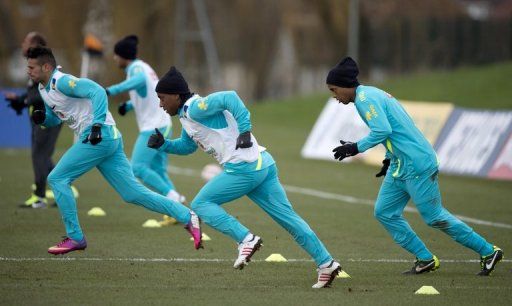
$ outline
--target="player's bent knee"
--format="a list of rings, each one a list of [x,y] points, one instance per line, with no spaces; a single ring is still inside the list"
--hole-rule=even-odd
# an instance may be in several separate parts
[[[444,231],[448,229],[449,226],[449,222],[445,220],[430,220],[426,223],[431,227],[442,230]]]
[[[121,193],[122,200],[128,203],[136,204],[139,205],[141,201],[140,200],[140,195],[135,192],[126,192],[122,194]]]
[[[135,177],[140,178],[144,176],[144,172],[145,172],[146,165],[138,163],[136,163],[132,165],[132,169]]]
[[[56,172],[52,171],[48,176],[47,178],[47,182],[52,188],[53,189],[62,185],[66,185],[67,180],[65,178],[61,178]]]
[[[380,209],[378,205],[376,205],[374,211],[374,216],[377,220],[382,221],[385,219],[384,211],[381,209]]]

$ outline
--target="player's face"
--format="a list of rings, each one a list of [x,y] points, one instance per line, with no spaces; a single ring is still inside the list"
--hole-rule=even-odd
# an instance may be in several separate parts
[[[333,85],[327,84],[328,88],[331,92],[333,94],[333,98],[334,98],[345,105],[350,104],[348,103],[353,102],[354,98],[354,88],[346,88],[340,87]]]
[[[36,83],[43,83],[45,86],[49,76],[50,66],[51,65],[47,64],[40,65],[37,59],[33,59],[31,58],[27,60],[27,72],[31,80],[35,82]]]
[[[178,111],[180,104],[180,98],[178,94],[173,94],[157,93],[158,96],[160,100],[160,107],[161,107],[171,116],[175,116],[178,112]]]
[[[123,58],[115,54],[113,58],[116,64],[119,68],[124,69],[127,67],[127,61]]]

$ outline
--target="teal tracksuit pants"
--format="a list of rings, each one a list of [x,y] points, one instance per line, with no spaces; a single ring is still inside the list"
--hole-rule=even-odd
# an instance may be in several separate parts
[[[83,174],[96,167],[108,182],[125,201],[144,207],[152,211],[171,216],[175,218],[182,223],[187,224],[190,219],[190,210],[181,204],[149,190],[135,178],[129,162],[123,150],[122,137],[115,139],[105,139],[98,144],[93,146],[89,143],[84,144],[80,141],[76,142],[62,157],[48,177],[48,182],[52,189],[64,223],[68,237],[75,240],[82,240],[83,234],[78,219],[76,202],[70,187],[71,183]]]
[[[147,147],[148,139],[155,131],[141,131],[135,143],[131,158],[131,162],[134,174],[138,178],[145,184],[160,194],[166,196],[171,190],[175,190],[175,187],[173,183],[170,179],[167,173],[168,157],[166,153]],[[171,128],[164,127],[160,129],[165,138],[170,133]]]
[[[256,171],[230,173],[225,171],[214,178],[203,187],[191,203],[192,210],[208,225],[229,236],[237,242],[241,242],[250,231],[235,218],[227,213],[220,205],[234,200],[246,195],[259,206],[275,221],[289,232],[295,240],[315,261],[318,266],[333,259],[323,244],[309,226],[293,209],[279,180],[277,166],[274,164],[266,168]]]
[[[483,256],[493,253],[493,246],[466,224],[454,216],[443,207],[439,188],[437,171],[428,174],[405,180],[394,179],[389,171],[382,184],[375,206],[374,215],[391,235],[394,241],[421,260],[431,260],[433,256],[402,215],[403,211],[410,198],[414,202],[421,216],[428,225],[444,232],[457,242],[473,250]]]

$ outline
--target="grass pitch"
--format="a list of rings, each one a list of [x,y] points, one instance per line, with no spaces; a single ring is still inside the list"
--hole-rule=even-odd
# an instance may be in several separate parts
[[[32,176],[29,150],[0,150],[0,305],[96,304],[133,305],[143,304],[186,305],[284,305],[367,304],[371,305],[422,304],[450,305],[477,304],[509,305],[512,300],[512,262],[501,262],[491,277],[476,277],[479,268],[478,255],[454,242],[444,234],[425,225],[418,214],[405,212],[405,216],[430,249],[441,259],[441,268],[433,273],[410,277],[403,276],[400,272],[411,267],[414,258],[395,244],[384,229],[374,218],[371,206],[289,192],[288,195],[296,210],[311,226],[351,278],[336,279],[331,289],[314,290],[309,287],[316,281],[315,266],[304,251],[295,244],[291,237],[246,197],[223,206],[264,239],[264,246],[248,267],[241,271],[231,268],[238,251],[234,242],[204,225],[204,230],[213,240],[205,242],[205,250],[195,251],[187,233],[180,225],[149,230],[141,226],[145,220],[161,216],[138,207],[124,203],[95,169],[75,182],[81,193],[78,203],[78,214],[89,244],[87,250],[58,257],[45,253],[48,247],[59,241],[64,229],[57,209],[33,210],[16,207],[29,195]],[[327,95],[318,95],[271,104],[250,105],[255,134],[262,145],[266,146],[276,159],[283,184],[368,200],[375,199],[381,181],[373,176],[380,169],[360,164],[346,164],[301,159],[300,150],[326,99]],[[512,182],[441,175],[440,181],[444,204],[452,213],[497,223],[512,224]],[[215,162],[200,151],[188,157],[171,157],[172,166],[196,170],[192,175],[171,174],[176,186],[191,200],[204,183],[196,174],[205,164]],[[506,258],[512,253],[511,228],[470,224],[477,232],[504,249]],[[128,118],[116,118],[129,154],[137,133],[132,113]],[[56,159],[69,147],[72,138],[68,128],[64,128],[59,140]],[[441,294],[434,296],[418,296],[413,293],[423,285],[434,286]],[[279,253],[292,261],[285,263],[268,263],[263,260],[272,253]],[[86,212],[94,206],[101,206],[108,214],[104,217],[89,217]]]

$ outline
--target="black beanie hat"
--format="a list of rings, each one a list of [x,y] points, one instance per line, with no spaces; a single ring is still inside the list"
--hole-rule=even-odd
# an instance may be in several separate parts
[[[137,51],[138,37],[135,35],[129,35],[119,41],[115,44],[114,51],[115,54],[125,59],[131,60],[135,59],[137,55]]]
[[[346,88],[350,88],[357,87],[359,84],[357,78],[359,71],[356,62],[350,57],[346,57],[329,71],[326,81],[327,84],[333,85]]]
[[[188,85],[181,73],[173,66],[172,66],[168,72],[160,79],[157,85],[155,90],[157,93],[174,94],[188,94],[190,93]]]

